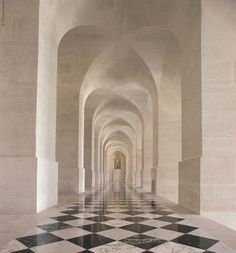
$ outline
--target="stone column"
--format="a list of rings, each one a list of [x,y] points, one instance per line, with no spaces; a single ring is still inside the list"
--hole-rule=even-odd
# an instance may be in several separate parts
[[[152,192],[152,170],[151,168],[149,169],[142,170],[142,188],[144,192]]]
[[[201,162],[201,208],[200,206],[201,213],[218,212],[236,212],[236,129],[236,42],[235,31],[236,21],[235,17],[236,1],[218,1],[210,0],[208,1],[202,1],[202,118],[203,140],[203,156]]]
[[[113,169],[112,174],[112,183],[113,187],[120,187],[121,183],[121,170],[119,169]]]
[[[156,167],[152,168],[151,167],[152,182],[152,189],[151,187],[152,193],[156,193],[157,189],[157,179],[156,181],[157,175],[157,168]]]
[[[199,212],[199,199],[200,195],[198,178],[193,178],[200,173],[200,159],[202,155],[202,117],[201,102],[202,104],[201,95],[201,53],[201,8],[200,4],[195,9],[189,10],[193,12],[188,14],[193,18],[189,21],[188,30],[182,43],[183,51],[182,50],[181,75],[181,85],[182,93],[181,91],[182,109],[182,160],[179,164],[179,204],[195,212]]]
[[[78,188],[79,188],[78,192],[81,193],[85,191],[85,168],[79,168],[79,183]]]
[[[87,168],[85,170],[85,189],[87,190],[91,190],[93,186],[93,171],[91,169]]]
[[[135,173],[135,187],[142,187],[142,170],[137,169]]]
[[[33,1],[29,0],[12,0],[10,1],[5,1],[5,18],[4,23],[0,28],[0,57],[2,60],[0,62],[0,193],[0,213],[12,214],[17,213],[31,214],[36,212],[37,192],[37,169],[36,146],[36,104],[37,82],[38,53],[39,15],[39,4],[37,0]]]

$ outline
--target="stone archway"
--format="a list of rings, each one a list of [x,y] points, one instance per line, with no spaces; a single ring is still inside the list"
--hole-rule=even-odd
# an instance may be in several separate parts
[[[185,128],[190,122],[191,121],[190,118],[191,118],[190,114],[183,113],[183,121],[184,123],[182,128],[187,130],[187,128]],[[100,32],[96,32],[96,36],[98,36],[101,38],[107,37],[105,36],[110,33],[105,29],[100,29],[96,30],[96,27],[95,30]],[[151,166],[149,166],[149,172],[150,176],[152,174],[151,172],[152,168],[156,166],[157,164],[157,158],[155,158],[155,160],[153,156],[153,165]],[[84,172],[83,164],[80,163],[80,165],[78,167],[83,171],[80,178],[83,178]],[[82,154],[84,149],[83,150],[83,145],[80,145],[79,143],[79,154]],[[182,63],[186,62],[184,61],[190,56],[187,54],[185,55],[183,55],[182,62]],[[193,132],[193,135],[191,135],[192,137],[196,134],[197,136],[199,133],[198,129],[197,131],[193,130],[196,128],[192,128]],[[187,66],[188,67],[184,68],[184,71],[189,72],[189,67],[191,68],[191,66]],[[192,103],[192,99],[191,102],[189,100],[184,100],[184,103]],[[83,31],[84,35],[88,35],[90,33],[84,32],[87,30],[85,30]],[[157,146],[158,145],[154,145],[153,150],[156,150]],[[197,43],[193,43],[192,47],[197,46]],[[139,55],[142,55],[143,59],[145,55],[140,54],[143,52],[139,52]],[[195,99],[199,99],[198,95],[193,98]],[[150,185],[150,182],[147,182],[143,184]],[[181,140],[187,140],[186,137],[189,138],[186,136]],[[130,44],[134,47],[137,52],[135,45]],[[180,44],[183,43],[180,37]],[[183,99],[182,102],[182,106],[186,106],[183,103]],[[178,183],[178,179],[176,179],[175,184],[175,186],[177,181]],[[126,43],[128,37],[126,37],[125,42]],[[180,74],[182,75],[182,74],[186,77],[187,76],[183,73]],[[183,94],[185,87],[182,91],[182,95]],[[156,139],[158,135],[155,135],[155,139]],[[99,48],[101,49],[100,50],[104,47],[103,46]],[[185,158],[185,164],[188,159],[186,160]],[[146,62],[147,66],[148,66],[147,60]],[[151,65],[149,63],[149,69]],[[153,75],[153,71],[151,69],[151,71]],[[201,90],[197,90],[198,93]],[[84,184],[82,182],[81,184],[82,186]],[[195,113],[195,115],[198,115],[196,112]],[[156,106],[153,108],[157,108],[157,106]],[[158,123],[155,123],[155,127],[156,125]],[[197,127],[197,123],[195,126]],[[183,155],[184,157],[184,153],[183,151]],[[130,42],[129,38],[128,41]],[[141,186],[143,183],[142,181]],[[82,187],[81,189],[83,189],[83,186]],[[94,34],[93,31],[92,34]],[[85,37],[83,36],[82,36],[83,38]],[[197,94],[196,91],[195,94]],[[157,115],[155,114],[154,114],[155,116]],[[83,132],[80,133],[83,134]],[[156,143],[156,142],[157,141],[153,142]],[[185,147],[184,150],[186,150]],[[92,29],[94,32],[93,28]],[[145,32],[144,35],[145,37]],[[156,151],[155,154],[156,156]]]
[[[201,58],[200,54],[201,44],[201,10],[200,1],[181,0],[176,7],[173,1],[154,1],[137,4],[135,0],[123,1],[118,5],[112,2],[107,7],[107,2],[102,3],[108,8],[100,8],[97,2],[90,2],[82,0],[59,0],[51,2],[44,0],[31,2],[27,0],[22,0],[32,11],[27,25],[24,18],[30,14],[24,10],[9,7],[8,15],[15,20],[21,19],[23,33],[19,37],[14,29],[4,29],[5,34],[10,41],[3,41],[3,49],[8,52],[8,42],[18,41],[23,53],[26,38],[32,50],[32,54],[22,60],[22,65],[17,69],[9,62],[4,65],[2,69],[8,68],[13,73],[25,73],[24,80],[6,78],[6,82],[9,92],[11,87],[20,87],[18,82],[30,84],[32,102],[28,98],[23,101],[16,99],[22,107],[16,105],[13,110],[5,114],[6,123],[13,126],[18,124],[13,118],[14,113],[23,119],[25,104],[30,103],[27,119],[30,119],[30,128],[23,128],[19,136],[9,135],[4,127],[1,128],[2,144],[2,158],[1,169],[4,173],[14,167],[12,163],[25,169],[24,175],[29,176],[35,180],[29,186],[23,179],[18,182],[15,176],[10,185],[18,185],[22,192],[32,192],[31,200],[32,204],[26,205],[28,212],[40,211],[57,203],[57,186],[58,164],[64,168],[69,168],[64,175],[67,180],[59,180],[62,188],[67,185],[66,181],[70,181],[70,172],[74,173],[74,187],[68,187],[68,191],[78,192],[84,189],[84,164],[78,161],[84,156],[84,143],[80,145],[78,141],[79,135],[84,136],[80,128],[74,131],[74,121],[78,128],[79,110],[84,107],[77,103],[79,96],[78,90],[71,88],[80,86],[88,77],[86,73],[94,61],[109,45],[118,43],[125,45],[124,50],[133,59],[133,63],[141,66],[137,74],[146,78],[133,82],[125,75],[124,81],[135,86],[141,80],[144,87],[153,87],[148,91],[136,89],[136,97],[147,96],[147,107],[152,108],[148,121],[152,122],[150,129],[146,126],[142,129],[144,136],[151,132],[149,138],[155,141],[151,143],[141,143],[142,150],[138,151],[141,157],[147,155],[143,167],[138,169],[144,169],[147,176],[140,179],[139,170],[136,171],[138,185],[143,186],[145,190],[150,191],[151,168],[158,166],[158,133],[152,130],[157,128],[157,112],[158,72],[161,80],[163,63],[159,65],[159,71],[152,70],[152,66],[157,66],[160,59],[164,62],[177,62],[171,57],[176,54],[169,54],[168,59],[163,60],[160,55],[153,51],[144,50],[156,44],[157,37],[166,42],[166,31],[173,35],[174,41],[178,42],[181,56],[180,69],[182,100],[182,144],[183,148],[180,172],[181,179],[180,188],[182,196],[181,203],[186,206],[192,206],[188,201],[190,195],[195,194],[199,203],[199,191],[191,191],[193,184],[199,189],[199,182],[191,182],[186,176],[185,170],[189,167],[194,171],[199,171],[200,159],[202,154],[201,90]],[[9,207],[14,199],[20,199],[19,194],[11,195],[11,190],[6,190],[10,195]],[[8,95],[0,102],[5,106],[12,106]],[[56,153],[56,149],[61,143],[68,152],[68,158],[63,153],[63,149]],[[64,107],[56,106],[56,99],[61,106],[60,100],[65,98],[69,101]],[[34,66],[30,74],[26,71],[27,67],[24,61]],[[61,138],[57,138],[56,125],[58,130],[62,131]],[[29,140],[26,145],[20,141],[21,138]],[[18,54],[14,54],[12,59],[18,60]],[[17,1],[12,0],[16,7],[20,5]],[[146,32],[153,29],[161,32]],[[91,50],[84,50],[88,45]],[[68,85],[73,83],[76,79],[76,85]],[[60,90],[65,96],[60,96]],[[101,118],[101,125],[105,122]],[[10,142],[9,149],[5,149]],[[141,104],[137,101],[141,110]],[[19,142],[22,146],[19,150]],[[57,87],[59,92],[57,97]]]

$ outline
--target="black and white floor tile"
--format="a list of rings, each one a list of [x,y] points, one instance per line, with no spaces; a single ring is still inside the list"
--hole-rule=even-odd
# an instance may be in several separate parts
[[[96,253],[127,253],[146,253],[150,252],[155,253],[198,253],[202,252],[209,253],[219,252],[224,253],[234,253],[229,249],[216,239],[199,228],[190,224],[183,218],[162,206],[149,196],[139,193],[132,189],[110,189],[90,194],[85,198],[81,198],[79,202],[70,205],[59,213],[25,234],[15,240],[10,242],[1,253],[17,252],[20,253],[28,253],[32,252],[39,253],[87,253],[91,252]]]

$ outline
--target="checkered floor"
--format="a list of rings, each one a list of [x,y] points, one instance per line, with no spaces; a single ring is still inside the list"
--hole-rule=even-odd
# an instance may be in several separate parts
[[[73,203],[64,210],[61,210],[60,215],[52,217],[36,228],[31,232],[11,242],[7,252],[11,252],[28,253],[32,252],[41,253],[71,253],[84,252],[105,253],[109,252],[120,253],[139,253],[143,252],[166,253],[182,253],[213,252],[219,242],[215,239],[207,235],[200,228],[190,225],[186,220],[162,206],[153,199],[132,189],[127,190],[113,189],[105,191],[93,193],[85,198],[83,198],[77,203]]]

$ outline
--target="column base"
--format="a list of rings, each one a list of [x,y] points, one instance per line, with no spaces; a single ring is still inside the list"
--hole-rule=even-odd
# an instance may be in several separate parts
[[[142,188],[144,192],[150,192],[151,194],[152,190],[152,169],[145,169],[147,170],[143,170],[142,173]]]
[[[34,157],[1,157],[0,162],[0,214],[35,214],[37,209],[37,195],[36,191],[37,179],[37,159]]]
[[[85,189],[92,189],[93,179],[93,171],[90,169],[86,168],[85,171]]]
[[[135,175],[135,187],[140,188],[142,187],[142,171],[140,170],[136,170]]]
[[[179,204],[184,207],[196,213],[200,213],[200,157],[192,159],[181,161],[179,164]]]
[[[169,161],[168,167],[167,165],[166,167],[164,164],[157,168],[156,178],[157,182],[156,193],[165,198],[173,202],[178,203],[178,182],[179,178],[178,173],[178,163],[177,161],[172,163],[174,164],[172,166]]]
[[[85,168],[79,168],[79,180],[78,189],[78,193],[82,193],[85,192]]]
[[[60,167],[59,165],[59,172],[58,170],[59,175],[58,180],[59,185],[58,187],[59,195],[70,194],[77,194],[78,192],[78,178],[79,168],[73,167]]]
[[[2,157],[0,160],[0,214],[34,214],[57,204],[58,198],[58,164],[54,161],[33,157]]]
[[[222,156],[216,157],[202,157],[201,160],[201,214],[210,213],[221,213],[223,212],[232,213],[236,212],[236,185],[235,168],[236,160],[234,156],[223,156],[223,153]]]
[[[202,158],[197,158],[183,161],[179,163],[179,204],[192,211],[200,214],[213,213],[236,212],[236,180],[234,176],[235,170],[235,157],[210,157]]]
[[[58,202],[58,163],[52,160],[48,160],[40,158],[37,158],[37,213],[57,204]]]

